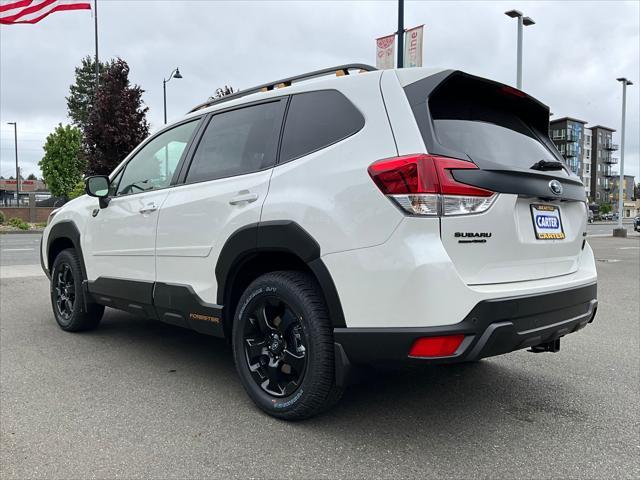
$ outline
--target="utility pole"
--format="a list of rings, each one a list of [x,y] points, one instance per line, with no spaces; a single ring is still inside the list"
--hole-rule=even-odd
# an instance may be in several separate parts
[[[620,162],[619,183],[618,194],[619,192],[618,207],[618,225],[613,231],[613,236],[624,237],[628,236],[626,230],[623,226],[622,219],[623,221],[623,208],[624,200],[623,196],[624,188],[624,160],[625,138],[626,96],[626,87],[634,84],[626,78],[622,77],[617,79],[617,81],[621,82],[623,87],[622,102],[621,140],[620,151]]]
[[[14,138],[15,154],[16,176],[16,198],[17,206],[19,206],[19,194],[20,178],[18,162],[18,158],[17,135],[17,122],[8,122],[8,125],[13,125],[14,129]]]
[[[404,0],[398,0],[398,28],[397,33],[398,41],[397,64],[397,68],[403,68],[404,41]]]
[[[99,74],[100,76],[99,67],[98,41],[98,13],[97,0],[94,0],[94,23],[95,45],[95,73],[96,77],[95,81],[96,91],[99,83]]]

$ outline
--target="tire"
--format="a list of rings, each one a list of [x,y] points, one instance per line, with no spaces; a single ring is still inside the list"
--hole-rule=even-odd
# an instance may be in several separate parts
[[[314,278],[306,273],[293,271],[281,271],[262,275],[250,284],[239,301],[234,318],[232,340],[235,365],[243,387],[257,406],[270,415],[284,420],[300,420],[312,417],[333,406],[341,397],[342,389],[335,386],[334,346],[332,327],[322,293]]]
[[[58,254],[53,263],[50,286],[50,295],[54,316],[61,329],[71,332],[89,330],[97,327],[104,313],[104,306],[87,302],[85,307],[85,300],[82,286],[83,276],[78,255],[74,249],[66,249]]]

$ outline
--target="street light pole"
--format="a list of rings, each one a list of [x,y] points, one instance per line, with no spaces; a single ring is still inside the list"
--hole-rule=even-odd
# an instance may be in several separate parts
[[[17,122],[8,122],[8,125],[13,125],[14,129],[14,141],[15,153],[16,175],[16,202],[19,207],[19,186],[20,179],[18,162],[18,158],[17,135]]]
[[[168,123],[167,122],[167,111],[166,92],[166,86],[167,80],[163,79],[163,93],[164,113],[164,124]]]
[[[167,111],[166,88],[166,84],[173,78],[179,79],[183,78],[180,72],[178,67],[172,71],[168,79],[163,79],[163,89],[164,111],[164,124],[168,123],[167,122]]]
[[[518,21],[517,32],[517,88],[520,89],[522,88],[522,53],[523,45],[522,47],[523,39],[523,20],[522,16],[518,16],[517,23]]]
[[[524,17],[521,11],[515,10],[511,10],[504,13],[511,18],[517,18],[517,88],[522,90],[522,63],[523,41],[523,26],[529,26],[536,23],[529,17]]]
[[[624,182],[624,160],[625,138],[626,102],[626,87],[634,84],[626,78],[622,77],[617,79],[617,81],[621,82],[623,87],[622,102],[621,140],[620,151],[620,162],[619,183],[619,187],[618,191],[619,195],[618,208],[618,224],[616,229],[614,229],[613,236],[619,236],[626,237],[626,229],[624,229],[622,221],[623,217],[623,206],[624,198],[623,200]]]
[[[403,68],[404,58],[403,59],[404,49],[404,0],[398,0],[398,29],[397,31],[398,43],[397,64],[397,68]]]

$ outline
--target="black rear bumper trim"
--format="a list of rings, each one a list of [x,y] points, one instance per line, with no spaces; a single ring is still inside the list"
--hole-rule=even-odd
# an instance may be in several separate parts
[[[480,301],[460,323],[444,326],[408,328],[334,328],[334,341],[340,345],[351,364],[372,364],[405,362],[450,363],[476,360],[550,342],[581,329],[594,319],[597,308],[597,283],[548,293]],[[420,337],[461,334],[466,338],[453,356],[429,359],[408,357],[408,353],[413,342]]]

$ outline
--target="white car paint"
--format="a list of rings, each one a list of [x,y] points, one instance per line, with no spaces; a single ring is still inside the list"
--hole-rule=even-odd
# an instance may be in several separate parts
[[[420,218],[406,216],[381,193],[367,173],[367,167],[376,160],[400,155],[427,152],[401,86],[441,71],[428,69],[403,69],[307,82],[226,102],[189,115],[193,117],[254,100],[328,88],[340,90],[365,116],[365,128],[348,138],[298,159],[264,171],[229,178],[178,186],[114,199],[94,217],[99,201],[86,195],[60,208],[43,234],[44,267],[49,268],[46,251],[47,237],[53,224],[71,219],[78,227],[89,282],[101,276],[190,285],[203,301],[215,304],[217,287],[215,268],[222,244],[238,229],[257,222],[294,220],[319,243],[323,260],[336,286],[348,327],[402,327],[449,325],[460,321],[480,300],[543,292],[593,283],[596,279],[594,258],[588,244],[581,248],[585,217],[581,203],[560,205],[568,239],[541,244],[530,237],[531,224],[525,212],[528,203],[514,195],[501,195],[488,212],[479,215],[450,218]],[[463,246],[451,241],[454,231],[465,230],[492,230],[492,241],[482,245]],[[256,201],[231,205],[234,196],[256,194]],[[151,213],[139,213],[152,202],[158,208]]]

